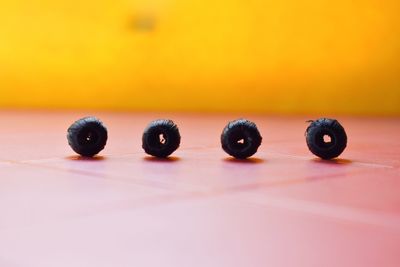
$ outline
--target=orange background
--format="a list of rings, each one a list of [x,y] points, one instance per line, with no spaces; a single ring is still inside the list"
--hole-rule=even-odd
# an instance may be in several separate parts
[[[165,0],[103,1],[51,0],[34,1],[28,0],[0,1],[0,107],[7,108],[29,107],[48,108],[96,108],[118,110],[226,111],[288,113],[372,114],[400,115],[400,1],[354,0],[323,1],[309,0],[300,1],[290,0],[277,1],[253,0]]]

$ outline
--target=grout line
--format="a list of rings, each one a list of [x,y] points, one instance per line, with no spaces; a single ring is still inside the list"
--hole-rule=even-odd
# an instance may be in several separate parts
[[[0,160],[0,164],[3,163],[8,163],[8,164],[12,163],[16,164],[20,163],[24,164],[25,163],[43,163],[50,162],[58,160],[66,160],[65,158],[55,157],[50,158],[37,159],[27,160]],[[259,155],[262,153],[267,156],[268,154],[291,159],[295,159],[304,161],[305,160],[312,160],[312,158],[307,156],[289,155],[291,154],[282,153],[274,151],[260,151]],[[363,162],[355,161],[353,162],[349,162],[349,164],[368,167],[373,168],[379,168],[394,169],[397,167],[390,165],[383,164],[368,162]],[[144,157],[145,156],[144,152],[133,152],[135,153],[112,154],[102,154],[103,157],[108,158],[123,158],[131,156],[135,156],[142,153]],[[205,147],[191,147],[189,148],[185,148],[180,150],[180,152],[191,151],[200,149],[204,149]],[[205,148],[213,150],[219,149],[216,147],[207,147]],[[209,153],[210,151],[205,152]],[[332,163],[335,163],[333,160]],[[329,163],[329,161],[326,162]]]
[[[400,232],[400,216],[392,214],[383,214],[376,211],[372,211],[363,209],[327,204],[327,203],[297,199],[280,197],[273,197],[264,195],[246,194],[245,195],[251,197],[243,201],[249,203],[294,211],[298,212],[311,214],[340,220],[371,225],[393,229]]]
[[[184,203],[187,201],[200,200],[218,197],[229,196],[237,194],[248,194],[264,188],[303,183],[304,182],[312,182],[321,180],[320,176],[310,176],[305,178],[288,179],[284,180],[264,182],[234,186],[227,188],[222,188],[210,189],[207,191],[201,191],[197,189],[196,191],[183,191],[172,193],[160,194],[155,196],[145,197],[139,199],[120,201],[99,206],[91,207],[90,212],[86,211],[82,212],[81,211],[73,212],[64,217],[63,220],[68,219],[96,216],[100,214],[119,212],[135,209],[140,209],[153,207],[175,203]],[[321,179],[328,179],[341,178],[339,174],[331,174]],[[356,171],[352,173],[358,173],[361,171]]]
[[[36,168],[56,171],[64,173],[71,173],[84,176],[88,179],[95,179],[95,180],[99,179],[121,183],[129,185],[134,185],[141,186],[153,189],[155,188],[159,189],[168,190],[172,190],[171,185],[180,185],[183,187],[190,188],[193,190],[199,190],[199,187],[191,184],[178,183],[162,182],[159,180],[147,179],[130,177],[128,178],[120,176],[119,177],[115,176],[102,175],[101,173],[84,170],[76,169],[65,169],[61,167],[42,164],[37,164],[34,162],[26,161],[14,162],[10,161],[9,164],[15,164],[24,165]]]
[[[371,167],[383,168],[392,169],[396,168],[395,166],[382,164],[376,163],[365,162],[353,161],[355,162],[350,162],[350,164],[358,165],[362,166]],[[303,160],[308,160],[312,159],[312,158],[304,156],[299,156],[282,153],[273,151],[271,152],[270,150],[271,154],[282,156],[289,158]],[[327,161],[328,163],[330,162],[328,161]],[[333,163],[335,162],[333,161],[332,161]],[[340,164],[339,162],[338,164]]]

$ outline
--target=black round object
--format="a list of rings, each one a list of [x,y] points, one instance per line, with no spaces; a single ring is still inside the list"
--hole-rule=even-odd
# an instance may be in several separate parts
[[[345,131],[341,124],[337,120],[325,118],[321,118],[315,121],[312,121],[306,131],[306,140],[309,150],[315,155],[323,159],[330,159],[338,157],[342,153],[346,147],[347,143],[347,136]]]
[[[178,148],[180,144],[181,138],[177,125],[171,120],[164,119],[160,119],[151,122],[144,131],[142,138],[142,146],[145,152],[150,155],[157,157],[164,158],[168,157],[171,154]]]
[[[239,119],[234,121],[229,122],[223,130],[221,137],[221,142],[223,150],[230,155],[236,158],[243,159],[247,158],[255,154],[262,141],[262,138],[257,128],[256,124],[248,120],[244,119]]]
[[[108,136],[107,129],[100,120],[94,117],[86,117],[76,121],[69,127],[67,135],[68,142],[72,149],[77,153],[83,156],[92,157],[97,154],[102,150],[103,150],[106,144]]]

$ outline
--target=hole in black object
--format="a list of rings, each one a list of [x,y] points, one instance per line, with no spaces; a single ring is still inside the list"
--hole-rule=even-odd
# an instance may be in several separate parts
[[[167,142],[166,136],[162,133],[160,133],[159,136],[159,141],[161,145],[165,145]]]
[[[89,145],[93,145],[97,143],[99,139],[99,136],[97,132],[90,129],[84,129],[80,131],[78,135],[78,141],[79,145],[84,146]]]
[[[237,133],[232,133],[231,139],[231,143],[232,147],[233,148],[237,150],[241,150],[247,147],[247,146],[249,142],[248,138],[244,134],[240,132],[235,132]]]
[[[336,143],[334,135],[326,130],[318,132],[315,137],[316,138],[316,142],[315,142],[318,147],[325,149],[329,149],[333,147]]]
[[[328,135],[326,133],[323,137],[324,142],[327,143],[327,144],[332,142],[332,138]]]
[[[157,149],[162,149],[167,145],[168,141],[168,136],[165,132],[158,130],[150,134],[148,140],[150,146]]]

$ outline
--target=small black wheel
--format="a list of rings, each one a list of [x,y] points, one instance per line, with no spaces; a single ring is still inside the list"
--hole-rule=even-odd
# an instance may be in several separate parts
[[[142,138],[142,147],[147,154],[157,157],[161,158],[165,158],[172,154],[180,145],[181,137],[177,125],[171,120],[164,119],[160,119],[151,122],[144,131]]]
[[[347,136],[345,131],[341,124],[337,120],[325,118],[321,118],[315,121],[312,121],[306,131],[306,140],[309,150],[315,155],[323,159],[332,159],[338,157],[345,149],[347,145]]]
[[[229,122],[223,130],[221,137],[221,144],[224,151],[235,158],[242,159],[248,158],[256,153],[262,141],[262,138],[257,128],[256,124],[248,120],[244,119],[240,119],[233,121]]]
[[[92,157],[97,154],[102,150],[103,150],[106,144],[108,136],[107,129],[100,120],[94,117],[86,117],[76,121],[69,127],[67,135],[68,142],[72,149],[77,153],[83,156]]]

